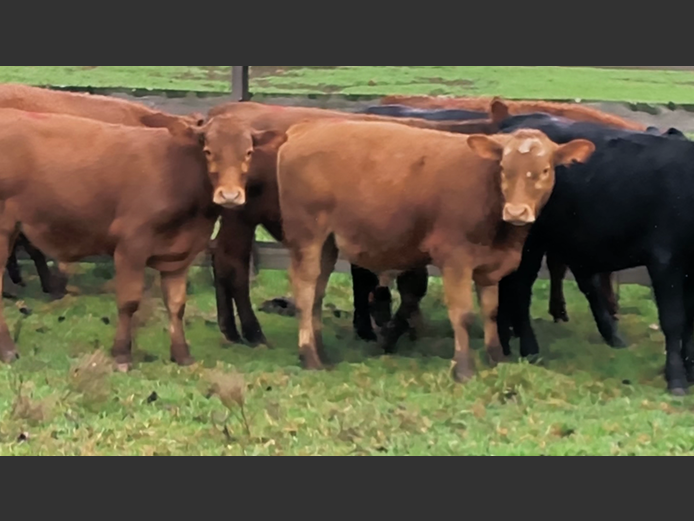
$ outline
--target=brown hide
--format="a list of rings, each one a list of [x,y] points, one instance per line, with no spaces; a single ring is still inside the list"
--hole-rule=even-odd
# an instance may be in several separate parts
[[[142,298],[144,270],[148,266],[161,272],[163,290],[171,318],[172,359],[184,366],[192,362],[183,332],[182,316],[185,305],[187,272],[196,257],[205,250],[220,210],[212,202],[212,188],[199,142],[193,133],[175,137],[166,129],[139,128],[108,124],[88,119],[62,115],[32,113],[10,109],[0,109],[0,265],[4,266],[20,222],[25,235],[40,249],[61,262],[76,262],[93,255],[112,255],[115,260],[119,323],[113,354],[121,368],[127,368],[131,362],[130,324]],[[0,357],[6,362],[15,358],[16,350],[3,317],[0,321]]]
[[[323,368],[322,338],[320,332],[322,300],[340,251],[350,262],[375,272],[417,269],[432,264],[441,269],[450,316],[456,335],[456,377],[463,382],[474,374],[467,329],[472,312],[472,283],[478,286],[485,320],[485,340],[490,358],[494,363],[503,359],[497,334],[498,282],[520,265],[522,249],[530,227],[513,212],[505,223],[506,206],[520,202],[527,205],[536,197],[535,211],[540,212],[554,187],[554,167],[588,159],[596,149],[592,143],[580,139],[559,147],[539,131],[523,130],[510,135],[472,136],[448,134],[388,123],[341,122],[317,121],[295,125],[288,133],[288,142],[279,150],[278,182],[286,245],[292,257],[291,275],[297,306],[300,312],[300,355],[306,369]],[[543,194],[532,194],[540,184]],[[506,184],[515,184],[510,192]]]
[[[247,102],[219,105],[208,113],[210,119],[204,129],[210,154],[209,164],[212,171],[226,171],[231,168],[241,173],[244,163],[248,163],[248,170],[242,177],[237,172],[237,178],[247,183],[244,206],[224,211],[219,235],[214,248],[214,265],[219,325],[226,338],[233,342],[241,342],[235,319],[234,301],[237,306],[242,328],[243,337],[253,345],[268,343],[251,305],[249,290],[249,265],[256,226],[263,225],[277,241],[282,241],[282,232],[276,173],[276,155],[281,139],[271,139],[264,145],[254,148],[249,161],[246,155],[254,133],[268,132],[282,135],[294,124],[304,121],[332,119],[370,121],[386,121],[400,124],[444,131],[492,134],[498,132],[498,123],[507,116],[502,113],[491,114],[489,120],[477,122],[430,122],[418,119],[393,118],[300,107],[286,107]],[[226,191],[237,194],[239,186],[232,185]]]

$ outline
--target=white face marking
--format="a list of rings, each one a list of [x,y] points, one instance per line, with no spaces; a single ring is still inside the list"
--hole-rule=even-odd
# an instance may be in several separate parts
[[[533,176],[532,172],[529,172],[526,174],[528,178],[532,178],[532,174]]]
[[[518,150],[520,154],[527,154],[531,152],[534,145],[540,145],[541,147],[541,143],[538,139],[534,138],[530,138],[532,139],[528,139],[521,144]]]

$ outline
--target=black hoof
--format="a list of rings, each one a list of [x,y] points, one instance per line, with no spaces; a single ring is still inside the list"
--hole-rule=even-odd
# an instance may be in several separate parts
[[[264,334],[252,333],[254,334],[244,334],[244,337],[249,347],[253,348],[258,347],[262,345],[268,345],[268,342]]]
[[[540,354],[533,354],[525,357],[524,358],[529,364],[534,365],[538,364],[540,360]]]
[[[686,397],[688,394],[688,389],[682,387],[676,386],[675,387],[670,389],[670,394],[675,397]]]
[[[222,327],[220,329],[225,339],[229,342],[235,344],[239,344],[243,343],[242,338],[236,330],[229,329]]]
[[[628,346],[627,342],[618,334],[614,334],[616,335],[608,342],[608,345],[614,349],[624,349],[628,347]]]
[[[378,337],[376,333],[372,330],[356,330],[356,333],[359,339],[366,342],[376,342],[378,341]]]

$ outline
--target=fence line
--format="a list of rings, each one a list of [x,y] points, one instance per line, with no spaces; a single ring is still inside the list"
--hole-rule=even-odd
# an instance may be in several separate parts
[[[280,271],[288,271],[290,264],[289,252],[279,243],[258,242],[257,247],[258,256],[257,264],[261,270]],[[617,285],[638,285],[651,288],[651,280],[645,267],[616,273],[615,277]],[[85,258],[81,263],[87,264],[112,264],[112,258],[107,256]],[[351,264],[341,256],[334,272],[345,274],[351,274]],[[211,267],[211,259],[209,254],[203,254],[194,263],[194,267]],[[540,279],[545,280],[549,279],[549,273],[545,263],[540,273]],[[440,271],[433,266],[429,268],[430,276],[437,278],[441,277]],[[29,256],[22,250],[17,254],[18,260],[29,261]],[[569,272],[567,280],[575,281],[573,275]]]

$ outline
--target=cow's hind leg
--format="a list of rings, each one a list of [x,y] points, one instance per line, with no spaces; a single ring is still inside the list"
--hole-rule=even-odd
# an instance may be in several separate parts
[[[663,332],[666,338],[667,361],[666,366],[666,377],[670,392],[676,396],[684,396],[688,390],[687,372],[682,354],[687,322],[685,282],[685,271],[676,265],[660,263],[649,267]]]
[[[396,345],[399,340],[408,330],[412,332],[411,336],[414,341],[417,337],[416,332],[416,328],[413,323],[421,322],[421,316],[420,303],[426,295],[428,290],[429,276],[427,268],[412,270],[403,273],[397,278],[398,289],[401,296],[402,303],[393,320],[385,329],[385,343],[384,348],[387,354],[394,354],[396,351]]]
[[[299,344],[300,360],[303,367],[308,370],[323,370],[324,366],[318,352],[317,340],[315,336],[314,317],[317,289],[322,270],[322,255],[325,244],[316,241],[304,246],[290,249],[291,257],[290,276],[299,318]]]
[[[229,282],[229,275],[224,269],[226,262],[222,259],[223,255],[215,251],[212,255],[212,267],[216,298],[218,324],[221,332],[228,341],[234,343],[241,343],[242,340],[237,328],[235,317],[235,310],[233,297]]]
[[[492,367],[507,360],[499,335],[498,317],[499,305],[499,285],[483,285],[477,284],[481,310],[484,318],[485,340],[485,345],[489,363]]]
[[[473,270],[464,264],[465,259],[458,258],[456,263],[452,263],[442,266],[443,279],[446,302],[449,309],[449,315],[455,334],[455,353],[453,374],[456,381],[463,383],[473,378],[475,374],[475,363],[470,348],[470,341],[469,328],[474,320],[473,305]]]
[[[687,372],[687,379],[690,384],[694,384],[694,273],[690,273],[686,279],[684,289],[685,293],[686,319],[683,340],[683,350],[682,354]]]
[[[5,363],[12,363],[20,357],[11,334],[4,315],[4,306],[0,301],[0,362]],[[18,231],[15,223],[7,219],[4,220],[0,219],[0,265],[4,269],[7,264],[8,258],[14,247],[14,244],[18,235]],[[0,273],[0,291],[1,293],[4,280],[4,273]]]
[[[565,322],[569,322],[569,318],[566,305],[566,301],[564,291],[564,281],[569,268],[559,260],[550,252],[547,253],[547,264],[550,275],[551,283],[551,291],[549,313],[554,319],[555,323]]]
[[[227,339],[233,342],[241,342],[236,326],[234,312],[234,301],[238,310],[243,336],[252,347],[268,343],[258,319],[253,310],[250,293],[250,282],[251,260],[256,226],[251,226],[239,219],[235,219],[230,216],[225,216],[222,221],[222,226],[217,242],[217,246],[215,254],[215,283],[217,288],[218,316],[220,327]]]
[[[619,321],[619,303],[614,290],[614,275],[610,273],[600,275],[602,291],[608,304],[608,311],[615,321]]]
[[[316,344],[316,349],[321,360],[327,362],[327,356],[325,352],[323,341],[322,330],[323,321],[322,320],[323,304],[330,278],[335,269],[339,255],[339,252],[335,243],[334,237],[331,236],[326,242],[323,248],[321,259],[321,271],[316,286],[315,299],[313,307],[313,331]]]
[[[186,340],[183,321],[185,313],[187,297],[187,284],[189,267],[185,269],[174,273],[161,273],[161,284],[164,301],[168,311],[170,323],[171,351],[171,361],[181,366],[188,366],[193,365],[195,361],[191,354]]]
[[[50,295],[53,300],[60,300],[67,295],[67,290],[68,276],[62,270],[58,263],[57,273],[53,274],[49,268],[46,256],[29,241],[25,240],[23,243],[24,248],[34,263],[40,280],[43,292]]]
[[[574,272],[580,289],[586,297],[589,303],[597,325],[602,336],[608,345],[616,349],[621,349],[627,347],[627,344],[618,331],[617,323],[610,313],[607,299],[601,287],[600,275],[590,276]]]
[[[6,266],[7,271],[10,278],[13,283],[18,286],[25,287],[26,285],[22,277],[21,270],[19,266],[17,256],[17,251],[20,244],[15,244],[9,256]]]
[[[377,275],[368,270],[352,265],[351,269],[353,281],[354,309],[355,310],[353,324],[356,333],[359,338],[368,342],[376,342],[378,338],[373,328],[372,320],[370,299],[372,295],[376,290],[379,281]]]
[[[132,323],[135,313],[139,310],[144,290],[144,280],[146,261],[140,259],[136,256],[132,256],[126,251],[121,248],[116,250],[114,257],[114,262],[116,274],[116,292],[119,318],[116,335],[112,351],[118,370],[126,373],[132,365]]]

